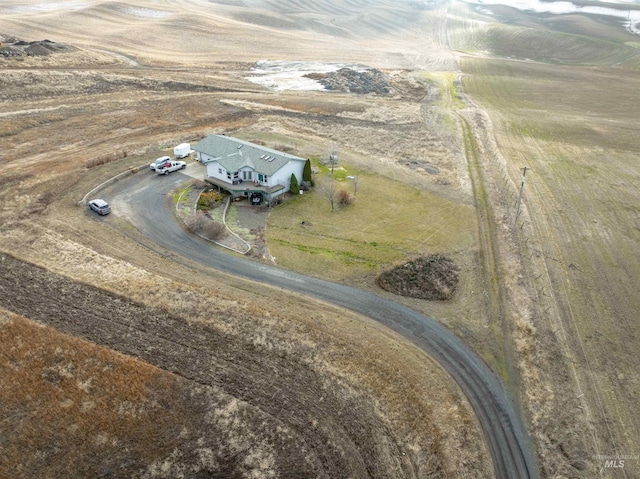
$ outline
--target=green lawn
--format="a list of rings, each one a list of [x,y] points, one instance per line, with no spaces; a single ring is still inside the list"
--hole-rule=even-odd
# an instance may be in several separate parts
[[[296,197],[291,197],[282,205],[275,208],[268,219],[267,238],[270,251],[280,266],[333,280],[356,278],[373,274],[409,257],[436,252],[451,252],[465,250],[475,246],[476,225],[473,206],[452,202],[392,180],[342,166],[334,173],[339,189],[344,189],[353,195],[353,182],[345,177],[349,175],[358,176],[357,196],[351,205],[332,211],[328,200],[315,191],[308,192]],[[331,176],[324,167],[314,178]]]

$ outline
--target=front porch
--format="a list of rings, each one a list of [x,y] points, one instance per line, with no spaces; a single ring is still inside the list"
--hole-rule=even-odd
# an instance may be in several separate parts
[[[233,198],[244,196],[249,197],[253,194],[261,194],[269,203],[276,196],[284,191],[286,187],[280,184],[273,186],[262,185],[253,181],[237,181],[233,184],[229,183],[213,177],[207,177],[204,181],[217,187],[219,191],[224,190],[230,193]]]

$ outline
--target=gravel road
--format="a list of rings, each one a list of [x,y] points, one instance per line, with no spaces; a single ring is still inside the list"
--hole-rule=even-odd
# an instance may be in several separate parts
[[[366,291],[313,278],[224,253],[186,233],[175,220],[168,192],[191,177],[178,172],[164,178],[153,175],[132,175],[103,190],[101,196],[112,204],[114,215],[119,215],[120,204],[126,208],[128,219],[146,236],[172,253],[171,258],[179,262],[181,256],[216,270],[323,300],[367,316],[402,335],[437,360],[458,384],[474,408],[487,439],[497,477],[501,479],[532,478],[538,477],[532,444],[517,407],[499,379],[475,353],[457,337],[433,319],[395,302]]]

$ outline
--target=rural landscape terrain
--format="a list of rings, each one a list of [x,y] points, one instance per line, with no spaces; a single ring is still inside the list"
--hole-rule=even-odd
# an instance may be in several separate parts
[[[283,0],[63,0],[3,0],[0,11],[0,478],[126,477],[153,478],[483,478],[487,477],[640,478],[640,377],[637,371],[640,348],[640,129],[637,112],[640,88],[640,1],[486,2],[443,0]],[[271,208],[232,204],[226,219],[229,229],[253,247],[245,257],[205,241],[186,229],[182,216],[206,174],[203,166],[189,157],[185,171],[157,177],[147,165],[185,141],[193,144],[212,133],[229,135],[312,160],[314,187]],[[99,218],[84,202],[96,196],[108,200],[114,212]],[[433,324],[457,338],[444,344]],[[326,190],[339,191],[344,201],[334,205]],[[500,426],[516,439],[497,438]]]

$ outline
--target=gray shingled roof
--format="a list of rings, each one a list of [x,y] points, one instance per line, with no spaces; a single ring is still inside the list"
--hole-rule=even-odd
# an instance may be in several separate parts
[[[218,161],[227,171],[236,172],[241,168],[247,166],[260,173],[270,176],[291,160],[307,161],[302,158],[248,142],[243,140],[223,135],[209,135],[195,145],[193,150],[209,155],[214,159],[204,162]]]

